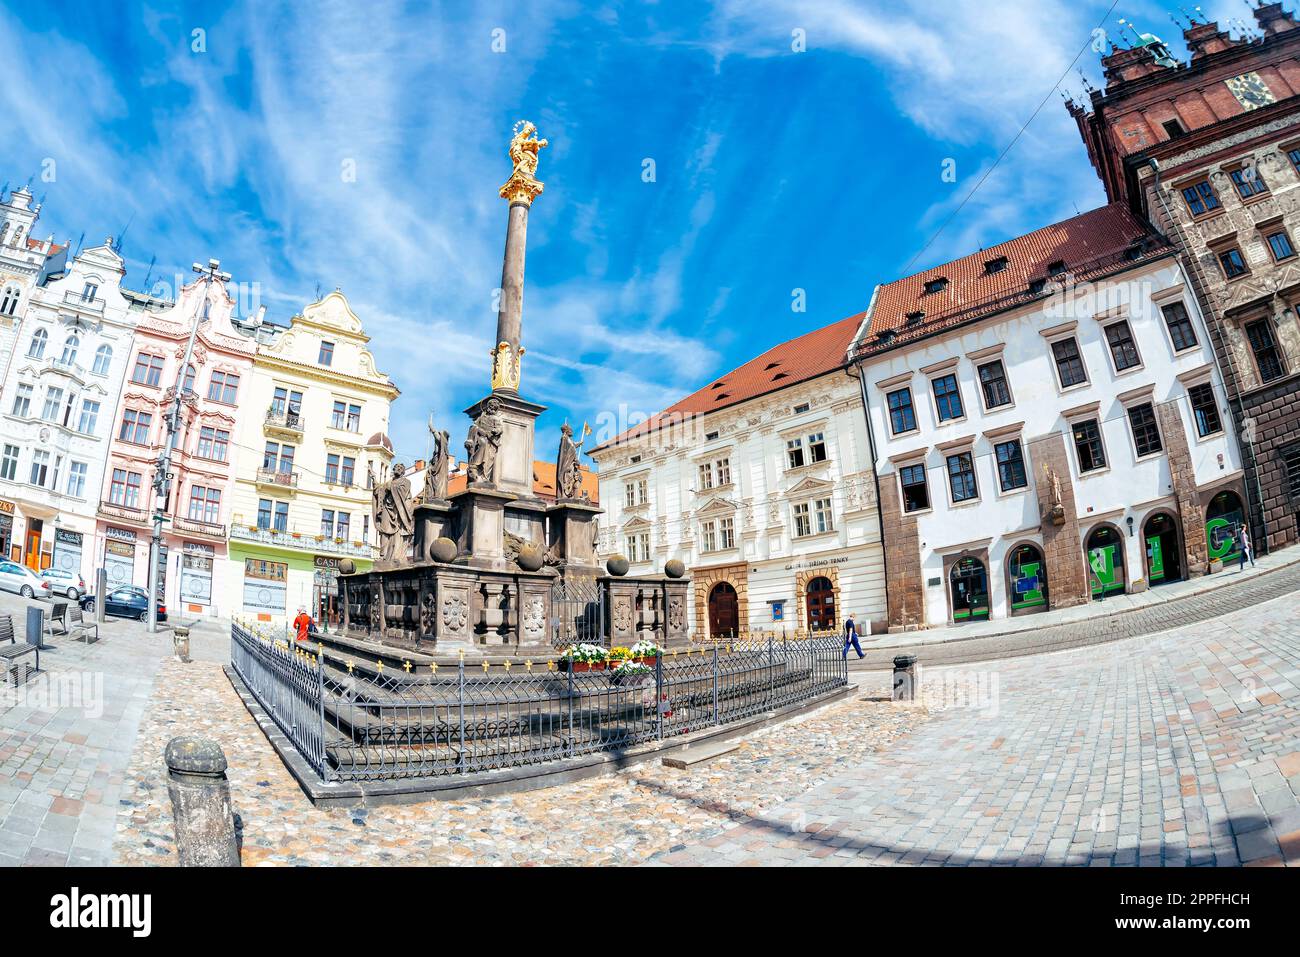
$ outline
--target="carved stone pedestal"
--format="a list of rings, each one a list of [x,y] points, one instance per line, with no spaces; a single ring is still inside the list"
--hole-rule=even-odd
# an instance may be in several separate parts
[[[563,564],[596,567],[594,532],[597,517],[603,510],[587,501],[561,500],[547,508],[547,517],[549,529],[548,552],[552,559]]]
[[[496,453],[496,465],[493,483],[496,488],[523,498],[533,498],[534,427],[536,419],[546,408],[510,394],[496,392],[466,409],[465,413],[476,420],[487,401],[495,400],[503,429],[499,447]]]

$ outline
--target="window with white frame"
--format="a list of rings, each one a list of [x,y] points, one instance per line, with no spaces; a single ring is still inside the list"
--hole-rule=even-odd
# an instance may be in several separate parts
[[[726,486],[731,484],[731,478],[729,457],[717,459],[698,464],[699,484],[701,491],[708,490],[713,488]]]
[[[107,376],[113,353],[111,346],[105,344],[99,346],[96,353],[92,369],[93,374]]]
[[[827,460],[827,451],[823,433],[818,432],[808,436],[808,459],[810,464],[821,462]]]
[[[720,548],[724,550],[734,548],[735,544],[734,535],[734,519],[730,517],[726,517],[718,520],[718,526],[719,544]]]
[[[48,478],[50,457],[48,451],[42,450],[36,450],[33,454],[33,458],[30,473],[30,484],[37,486],[44,487]]]
[[[63,402],[64,390],[59,387],[48,387],[44,405],[41,416],[45,421],[54,422],[58,421],[60,409]]]
[[[715,521],[707,521],[702,523],[701,530],[702,550],[706,552],[718,551],[717,526]]]
[[[71,461],[69,470],[66,491],[69,496],[80,498],[84,495],[88,467],[86,462]]]
[[[648,532],[632,532],[625,535],[625,547],[629,561],[635,563],[650,561],[650,536]]]
[[[30,342],[27,354],[27,358],[38,359],[43,358],[48,338],[48,333],[43,329],[38,328],[34,333]]]
[[[3,455],[0,459],[0,479],[14,481],[17,473],[19,450],[18,446],[10,444],[4,444]]]
[[[27,383],[20,383],[17,387],[13,406],[11,411],[14,416],[19,417],[27,417],[30,413],[30,406],[34,391],[33,386]]]
[[[643,477],[627,481],[625,485],[625,507],[632,508],[648,503],[648,479]]]
[[[793,504],[794,536],[798,538],[834,531],[832,504],[830,498],[822,498],[811,501]]]
[[[735,547],[734,529],[734,519],[729,517],[704,521],[701,526],[702,549],[706,552],[712,552],[731,549]]]

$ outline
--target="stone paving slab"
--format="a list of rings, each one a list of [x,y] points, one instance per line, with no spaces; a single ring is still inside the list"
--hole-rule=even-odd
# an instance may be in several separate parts
[[[656,864],[725,865],[744,855],[749,862],[770,865],[823,863],[828,833],[852,863],[996,865],[1300,865],[1300,614],[1291,595],[1243,611],[1146,638],[968,668],[925,669],[921,682],[927,703],[936,714],[895,748],[870,755],[864,761],[713,841],[655,857]],[[807,823],[793,840],[782,825],[800,817]]]

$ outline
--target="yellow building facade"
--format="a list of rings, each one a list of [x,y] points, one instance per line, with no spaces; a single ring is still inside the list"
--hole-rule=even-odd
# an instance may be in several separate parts
[[[340,560],[351,559],[361,571],[370,567],[376,555],[371,518],[370,476],[386,475],[393,453],[387,434],[391,404],[400,391],[376,366],[362,324],[338,290],[303,309],[282,332],[262,334],[243,411],[230,534],[227,607],[235,613],[265,622],[291,621],[302,606],[328,629],[338,620],[337,577]]]

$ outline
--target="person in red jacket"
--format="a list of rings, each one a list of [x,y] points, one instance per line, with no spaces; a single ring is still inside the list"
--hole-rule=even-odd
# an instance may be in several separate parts
[[[296,640],[299,642],[307,642],[312,620],[304,608],[299,607],[297,616],[293,622],[293,626],[296,633]]]

